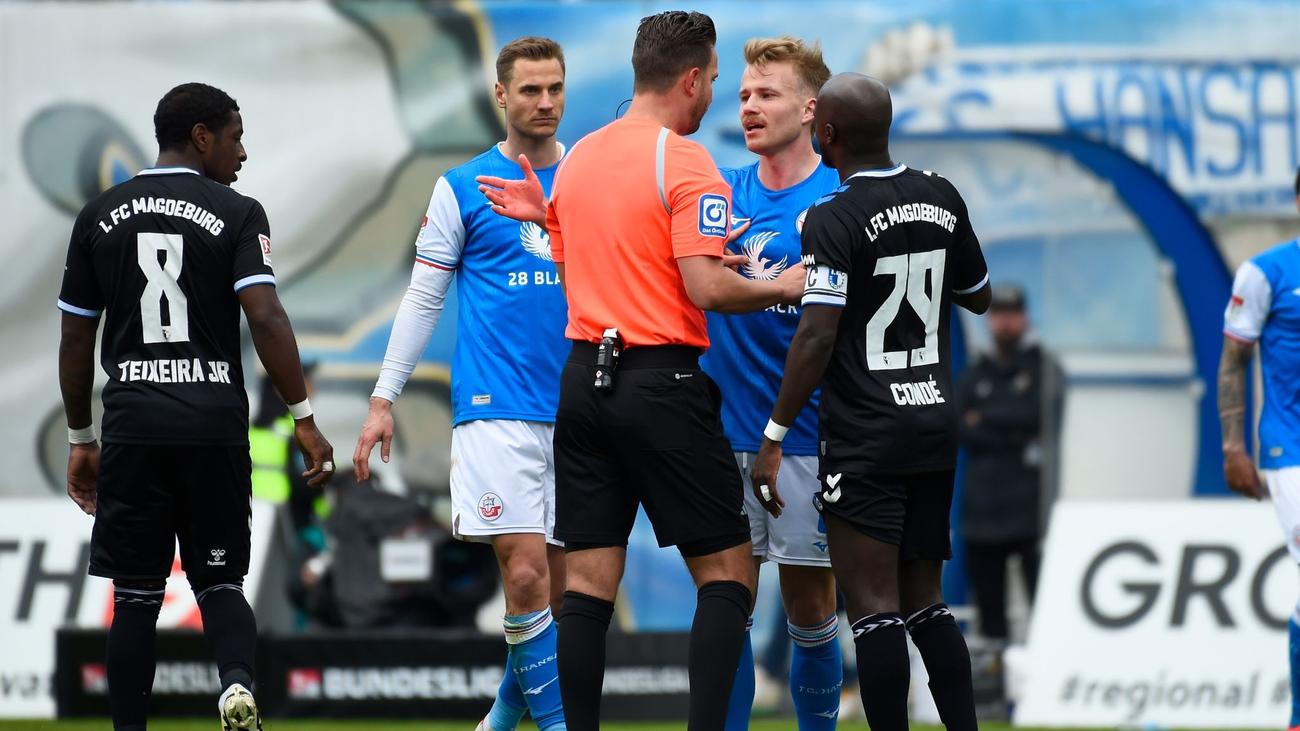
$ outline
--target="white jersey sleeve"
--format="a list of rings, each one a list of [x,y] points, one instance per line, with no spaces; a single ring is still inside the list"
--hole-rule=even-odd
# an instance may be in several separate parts
[[[459,266],[465,238],[464,225],[453,189],[444,176],[440,177],[435,186],[416,243],[416,257],[410,283],[396,315],[382,366],[372,397],[380,397],[392,402],[396,400],[426,347],[443,311],[446,293]]]
[[[1263,271],[1254,262],[1248,261],[1238,269],[1235,277],[1230,301],[1225,312],[1224,334],[1236,340],[1253,343],[1259,338],[1271,308],[1272,287]]]

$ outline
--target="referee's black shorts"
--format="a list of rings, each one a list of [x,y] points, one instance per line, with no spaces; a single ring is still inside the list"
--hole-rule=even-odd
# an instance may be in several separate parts
[[[124,581],[155,581],[169,578],[178,541],[182,566],[192,587],[199,588],[238,581],[247,573],[250,559],[251,469],[249,446],[158,446],[106,443],[102,450],[89,574]]]
[[[569,550],[626,545],[640,504],[645,508],[660,546],[677,546],[685,557],[701,556],[736,546],[749,541],[749,524],[744,512],[742,480],[720,420],[721,395],[717,386],[698,366],[699,349],[679,346],[638,347],[624,350],[610,391],[594,390],[596,345],[578,342],[563,372],[554,439],[556,470],[556,536]]]

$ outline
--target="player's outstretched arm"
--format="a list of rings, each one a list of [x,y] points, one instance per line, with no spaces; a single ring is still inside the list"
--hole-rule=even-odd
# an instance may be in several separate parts
[[[59,356],[59,378],[67,422],[70,430],[81,430],[92,426],[91,404],[94,378],[95,341],[99,319],[70,314],[65,312],[62,316]],[[70,497],[86,514],[93,515],[96,510],[97,479],[100,461],[100,449],[96,440],[83,443],[71,443],[67,471],[67,491]]]
[[[520,153],[518,160],[525,177],[521,180],[512,180],[494,176],[478,176],[474,179],[479,185],[479,189],[490,202],[495,213],[522,222],[532,222],[546,229],[546,201],[543,187],[526,155]]]
[[[822,380],[834,349],[842,308],[828,305],[807,304],[803,308],[798,327],[788,351],[782,382],[770,419],[781,430],[792,424]],[[751,475],[756,497],[773,516],[778,518],[785,503],[777,490],[777,476],[781,460],[780,440],[772,440],[766,431]],[[767,488],[770,500],[762,491]]]
[[[260,360],[281,397],[287,404],[298,404],[307,400],[307,390],[295,338],[290,322],[272,285],[256,284],[239,290],[238,297],[248,323],[254,345]],[[295,436],[309,469],[303,473],[311,486],[322,486],[332,478],[334,471],[333,448],[317,427],[311,414],[299,418],[295,417]]]
[[[1245,424],[1246,420],[1245,391],[1248,366],[1255,344],[1241,341],[1225,336],[1218,376],[1218,388],[1217,399],[1223,437],[1224,470],[1225,478],[1230,489],[1244,496],[1254,499],[1261,499],[1260,479],[1253,460],[1245,447]]]

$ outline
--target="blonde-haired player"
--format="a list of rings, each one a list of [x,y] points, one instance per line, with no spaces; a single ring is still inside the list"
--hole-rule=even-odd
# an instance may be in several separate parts
[[[789,681],[800,731],[834,729],[839,708],[842,665],[837,637],[836,592],[827,549],[825,529],[813,500],[818,491],[817,406],[814,402],[802,412],[785,437],[782,494],[762,493],[749,476],[782,374],[786,353],[799,320],[799,307],[780,305],[738,316],[709,313],[709,333],[714,345],[701,362],[723,391],[723,425],[747,484],[746,503],[756,563],[768,559],[777,565],[789,633],[794,643]],[[740,272],[753,279],[770,279],[799,262],[803,211],[841,184],[837,172],[824,166],[812,145],[812,124],[817,92],[830,76],[819,47],[790,36],[750,39],[743,48],[746,62],[740,88],[740,118],[747,148],[759,158],[748,166],[721,170],[733,190],[733,223],[748,226],[732,247],[747,258]],[[727,729],[747,729],[754,693],[754,657],[748,642],[733,689]]]

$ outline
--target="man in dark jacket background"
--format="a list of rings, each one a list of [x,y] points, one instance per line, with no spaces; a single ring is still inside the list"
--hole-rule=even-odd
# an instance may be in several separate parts
[[[978,610],[980,631],[985,638],[1006,641],[1009,634],[1007,615],[1007,566],[1009,557],[1017,555],[1031,602],[1034,596],[1040,560],[1040,544],[1046,522],[1046,512],[1055,493],[1057,441],[1063,402],[1063,374],[1056,362],[1030,335],[1024,290],[1014,285],[995,287],[987,320],[994,347],[971,363],[962,374],[958,390],[961,441],[967,455],[959,526],[966,544],[967,569]]]

